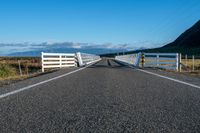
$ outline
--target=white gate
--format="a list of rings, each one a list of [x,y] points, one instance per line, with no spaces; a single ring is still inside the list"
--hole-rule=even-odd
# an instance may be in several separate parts
[[[146,67],[155,67],[167,69],[173,70],[177,70],[178,72],[180,63],[181,62],[181,58],[179,58],[179,54],[177,53],[144,53],[145,62],[144,65]]]
[[[175,53],[139,53],[137,54],[133,54],[118,56],[115,57],[115,60],[132,65],[140,67],[142,66],[141,61],[142,59],[142,55],[144,58],[144,62],[143,66],[146,67],[155,67],[167,69],[172,70],[181,71],[181,54]]]
[[[42,51],[42,57],[41,55],[42,63],[42,71],[44,72],[45,69],[52,68],[56,68],[71,67],[75,67],[77,63],[75,62],[77,62],[76,59],[75,54],[71,53],[72,54],[68,53],[69,54],[61,53],[43,53]]]

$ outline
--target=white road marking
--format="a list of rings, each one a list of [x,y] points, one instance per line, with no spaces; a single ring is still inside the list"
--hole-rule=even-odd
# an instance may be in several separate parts
[[[136,68],[132,66],[128,66],[142,72],[153,75],[159,77],[173,81],[178,83],[186,85],[192,87],[200,89],[200,86],[189,83],[176,79],[165,76],[151,72],[144,70]]]
[[[14,91],[13,91],[3,94],[0,95],[0,99],[7,97],[11,95],[13,95],[20,92],[27,90],[32,88],[46,83],[54,80],[59,79],[61,78],[77,72],[83,70],[92,65],[96,63],[97,62],[93,63],[92,64],[87,66],[73,71],[59,76],[53,78],[43,81],[39,82],[35,84],[31,85],[18,89]]]

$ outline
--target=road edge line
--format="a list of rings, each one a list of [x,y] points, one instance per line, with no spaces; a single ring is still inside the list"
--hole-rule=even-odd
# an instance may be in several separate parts
[[[61,78],[72,74],[83,70],[87,68],[100,61],[100,60],[97,61],[89,65],[78,69],[67,73],[59,76],[57,76],[53,78],[39,82],[34,84],[30,85],[27,86],[13,91],[2,94],[0,94],[0,99],[13,95],[24,91],[40,85],[50,82],[54,80],[59,79]]]
[[[125,63],[120,61],[118,62],[124,63],[122,64],[129,66],[127,67],[133,68],[144,73],[145,73],[159,77],[170,80],[171,81],[172,81],[182,84],[186,85],[191,87],[200,89],[200,86],[194,84],[188,83],[187,82],[176,79],[169,77],[161,75],[156,73],[150,72],[146,70],[139,69],[127,63]]]
[[[183,81],[173,78],[166,76],[165,76],[155,73],[145,70],[140,69],[130,66],[130,67],[142,72],[145,73],[159,77],[170,80],[171,81],[172,81],[182,84],[192,87],[200,89],[200,86],[190,83]]]

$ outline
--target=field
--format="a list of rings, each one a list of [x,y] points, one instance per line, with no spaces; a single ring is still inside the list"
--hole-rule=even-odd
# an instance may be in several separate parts
[[[40,58],[36,57],[0,57],[0,81],[9,80],[17,80],[26,78],[40,72],[41,70],[41,63]]]
[[[200,72],[200,59],[195,59],[194,62],[194,66],[193,64],[193,60],[191,59],[182,59],[183,69],[183,71],[193,72],[191,71],[196,72]]]

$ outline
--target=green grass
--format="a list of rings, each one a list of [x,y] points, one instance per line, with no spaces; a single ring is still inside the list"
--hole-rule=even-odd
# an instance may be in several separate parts
[[[16,69],[6,64],[0,64],[0,78],[5,78],[13,76],[16,76],[17,74],[17,73]]]

